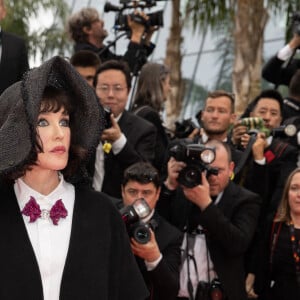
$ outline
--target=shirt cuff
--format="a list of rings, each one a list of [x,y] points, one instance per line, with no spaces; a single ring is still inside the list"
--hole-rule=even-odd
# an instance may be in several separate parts
[[[279,59],[283,61],[286,61],[287,60],[292,56],[293,52],[292,48],[287,44],[287,45],[278,52],[277,57]]]
[[[117,155],[124,147],[127,141],[127,140],[124,134],[122,133],[120,138],[115,141],[112,145],[112,150],[114,155]]]
[[[265,165],[266,163],[266,158],[262,158],[264,159],[256,160],[255,161],[256,163],[260,165]]]
[[[145,260],[145,264],[147,269],[147,271],[151,271],[155,269],[161,260],[162,258],[162,254],[160,254],[159,258],[154,261],[150,262]]]

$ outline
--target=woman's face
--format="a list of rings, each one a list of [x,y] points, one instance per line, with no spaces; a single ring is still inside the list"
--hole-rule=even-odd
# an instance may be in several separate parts
[[[39,114],[37,125],[37,132],[40,139],[43,152],[38,153],[37,166],[34,167],[46,170],[53,170],[57,171],[65,168],[68,162],[69,149],[70,145],[70,140],[71,134],[69,124],[69,115],[65,112],[63,107],[57,112],[43,112]]]
[[[293,176],[289,189],[289,204],[291,213],[294,214],[300,215],[300,173],[298,172]]]
[[[171,90],[170,79],[170,75],[167,75],[165,79],[166,80],[162,80],[162,85],[163,97],[164,101],[166,101]]]

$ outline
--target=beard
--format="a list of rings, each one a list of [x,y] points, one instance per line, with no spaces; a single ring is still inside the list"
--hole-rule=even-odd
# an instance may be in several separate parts
[[[203,125],[203,128],[206,134],[209,135],[221,135],[226,133],[227,131],[227,129],[223,130],[225,129],[213,129],[207,128],[207,127]]]

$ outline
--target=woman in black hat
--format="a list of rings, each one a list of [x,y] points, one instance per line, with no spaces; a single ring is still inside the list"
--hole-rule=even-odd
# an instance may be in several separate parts
[[[28,72],[21,82],[16,83],[5,91],[0,98],[0,171],[2,182],[0,189],[0,267],[0,299],[43,299],[47,300],[70,299],[138,299],[145,299],[147,292],[131,252],[126,231],[120,215],[105,195],[91,190],[80,184],[84,174],[84,163],[92,149],[97,146],[103,125],[103,114],[93,91],[68,62],[59,57],[55,57],[39,67]]]

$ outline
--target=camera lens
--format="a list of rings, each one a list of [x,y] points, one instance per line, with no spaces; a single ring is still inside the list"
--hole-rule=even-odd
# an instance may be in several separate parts
[[[141,244],[145,244],[150,241],[150,232],[149,228],[146,225],[142,224],[144,225],[140,224],[142,225],[137,226],[132,229],[132,235],[135,240],[139,243]]]
[[[201,184],[201,170],[198,165],[189,165],[189,166],[183,169],[180,173],[178,179],[179,183],[180,183],[185,186],[191,188]]]

